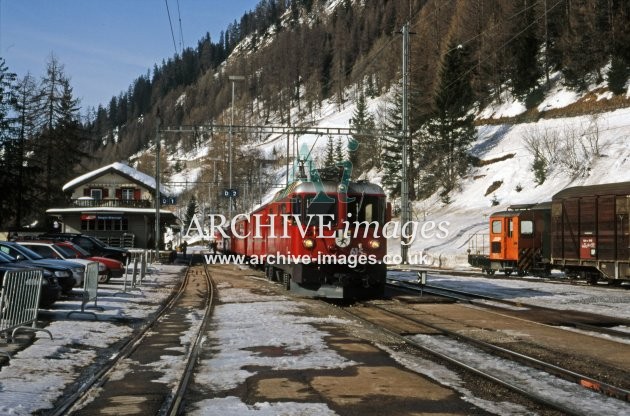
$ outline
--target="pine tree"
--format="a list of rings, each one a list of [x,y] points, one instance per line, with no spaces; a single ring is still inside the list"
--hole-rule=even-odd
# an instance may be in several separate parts
[[[38,153],[41,153],[39,163],[43,169],[43,179],[44,189],[43,202],[44,206],[51,206],[56,199],[64,197],[59,192],[63,183],[69,179],[73,168],[82,158],[84,136],[79,121],[79,111],[78,100],[73,97],[73,92],[68,79],[65,75],[63,67],[53,55],[48,63],[46,76],[42,80],[41,87],[43,123],[41,133],[38,138]]]
[[[614,56],[612,59],[611,66],[610,70],[608,74],[608,85],[610,90],[616,95],[620,95],[626,93],[626,84],[630,75],[630,68],[626,62],[620,57]]]
[[[335,153],[334,144],[332,136],[328,136],[325,156],[324,163],[324,167],[328,167],[335,166]]]
[[[10,206],[10,202],[7,197],[12,195],[12,190],[14,185],[12,177],[12,151],[15,135],[15,119],[12,113],[12,107],[15,97],[14,92],[16,75],[10,72],[3,58],[0,57],[0,192],[3,196],[0,200],[0,226],[5,226],[12,212],[14,207]]]
[[[536,2],[533,0],[526,0],[522,3],[524,12],[518,15],[515,24],[512,29],[513,45],[508,49],[508,53],[512,53],[511,57],[509,76],[512,82],[514,93],[518,95],[527,93],[536,86],[538,80],[542,74],[542,69],[538,57],[538,53],[541,41],[538,33],[536,10],[533,6]]]
[[[353,170],[357,176],[371,168],[380,166],[379,153],[377,150],[377,141],[373,133],[375,127],[374,116],[369,113],[364,93],[360,92],[357,99],[356,106],[353,116],[350,120],[350,125],[359,132],[352,137],[359,143],[357,150],[350,153],[350,160],[353,165]]]
[[[192,195],[187,205],[185,216],[184,220],[186,225],[189,225],[195,216],[197,215],[199,211],[199,207],[195,195]]]
[[[441,195],[444,202],[449,202],[448,194],[455,188],[459,177],[465,173],[469,163],[468,150],[471,144],[475,140],[476,132],[473,123],[473,116],[469,111],[474,99],[469,78],[467,52],[464,47],[452,45],[446,57],[440,73],[440,81],[435,100],[435,110],[433,115],[427,123],[426,131],[427,135],[424,144],[425,154],[433,155],[432,162],[427,166],[431,166],[430,174],[435,176],[436,182],[442,189]]]
[[[43,193],[43,187],[38,177],[41,173],[41,169],[35,161],[36,155],[34,144],[32,138],[38,134],[41,108],[41,97],[36,80],[28,73],[25,77],[18,81],[16,91],[16,99],[14,105],[17,121],[17,131],[11,157],[13,161],[15,179],[15,192],[11,195],[14,199],[15,219],[15,227],[21,226],[23,218],[28,218],[37,213],[37,207],[42,206],[40,198]]]
[[[398,197],[401,193],[402,171],[402,136],[399,135],[395,137],[382,137],[381,141],[383,144],[380,157],[383,170],[383,174],[382,185],[389,191],[389,195],[393,197]],[[394,95],[394,100],[393,105],[389,107],[386,116],[385,129],[398,132],[402,131],[402,97],[399,90]]]
[[[341,137],[338,137],[335,146],[335,160],[336,164],[340,164],[341,163],[346,159],[342,141]]]

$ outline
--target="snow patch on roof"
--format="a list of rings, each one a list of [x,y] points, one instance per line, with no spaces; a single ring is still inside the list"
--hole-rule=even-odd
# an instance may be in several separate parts
[[[70,181],[63,186],[62,190],[66,191],[73,188],[79,184],[83,183],[88,180],[99,177],[106,172],[111,169],[132,178],[138,182],[144,184],[146,187],[154,190],[156,187],[156,183],[155,178],[137,170],[125,164],[118,162],[113,163],[82,175]],[[164,194],[168,193],[167,189],[161,185],[160,188],[160,192]]]

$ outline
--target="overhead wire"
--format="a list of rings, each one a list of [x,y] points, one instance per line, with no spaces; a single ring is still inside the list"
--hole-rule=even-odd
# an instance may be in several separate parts
[[[513,41],[519,36],[531,27],[539,22],[543,17],[538,17],[531,23],[525,27],[500,46],[493,51],[499,51],[505,48]],[[476,64],[472,65],[472,67],[466,71],[460,76],[445,87],[448,88],[461,80],[461,79],[469,74],[483,63],[490,59],[488,56],[487,58],[479,60]],[[555,4],[544,12],[547,13],[552,10],[565,0],[558,0]]]
[[[355,76],[349,81],[355,82],[363,76],[367,70],[374,64],[384,51],[392,45],[397,39],[397,37],[391,37],[390,40],[383,44],[376,52],[370,53],[370,59],[366,62]],[[519,10],[512,15],[498,22],[472,37],[460,43],[461,45],[465,45],[495,29],[505,22],[511,20],[532,8],[542,3],[542,0],[539,0],[534,3]],[[417,28],[423,21],[419,19],[422,6],[418,6],[417,10],[409,12],[410,29]],[[449,7],[447,6],[455,0],[448,0],[448,2],[439,2],[434,10],[428,14],[427,18],[437,15],[443,7]],[[506,47],[511,42],[541,18],[538,18],[535,22],[531,24],[502,45],[501,49]],[[354,71],[356,74],[356,68],[349,68],[346,72],[345,76],[350,76]],[[563,0],[559,0],[545,12],[549,12],[559,4]],[[466,75],[475,68],[482,62],[478,62],[476,65],[463,75]],[[446,52],[451,52],[454,48]]]
[[[501,19],[494,24],[471,38],[460,43],[460,45],[464,46],[480,37],[490,31],[498,27],[506,21],[509,21],[517,17],[523,13],[536,6],[540,4],[544,0],[539,0],[520,10],[511,16],[505,19]],[[458,48],[457,47],[453,47],[445,53],[449,53]]]
[[[168,4],[168,0],[165,0],[165,3],[168,17],[170,29],[172,37],[173,44],[176,56],[178,52],[175,39],[173,28],[172,21]]]
[[[177,0],[177,7],[179,24],[180,38],[180,49],[182,52],[183,54],[184,44],[183,32],[182,23],[180,9],[180,5],[179,0]]]

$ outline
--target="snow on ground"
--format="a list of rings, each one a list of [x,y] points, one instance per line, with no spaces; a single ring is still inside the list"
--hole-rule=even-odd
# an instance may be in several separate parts
[[[300,302],[280,295],[268,296],[222,286],[218,288],[222,303],[215,308],[212,328],[206,336],[203,347],[212,350],[212,358],[201,361],[195,381],[220,394],[246,382],[260,366],[278,369],[343,368],[358,364],[341,356],[327,346],[324,338],[330,334],[316,327],[323,324],[347,327],[356,324],[339,318],[303,316]],[[108,317],[146,318],[170,292],[181,268],[177,266],[161,266],[150,273],[140,290],[120,291],[121,285],[104,285],[99,290],[98,305],[106,310],[98,313],[98,322],[88,318],[67,318],[67,312],[81,308],[78,301],[62,301],[52,312],[56,319],[48,328],[53,334],[53,340],[40,333],[34,344],[15,355],[8,366],[0,370],[0,414],[24,415],[50,408],[66,387],[76,380],[82,369],[94,362],[99,349],[105,349],[130,334],[129,328],[106,321]],[[511,300],[558,309],[571,309],[630,319],[630,292],[587,286],[572,286],[538,282],[429,274],[428,283],[470,291],[477,291]],[[329,415],[336,414],[323,403],[258,403],[249,405],[232,396],[220,398],[211,398],[197,403],[193,414],[258,415],[286,414]],[[379,346],[404,366],[457,390],[464,399],[490,412],[505,415],[527,414],[521,407],[511,403],[493,402],[474,397],[466,389],[462,380],[442,366]],[[554,397],[570,397],[579,411],[603,414],[629,414],[629,405],[553,380]],[[468,346],[464,352],[448,341],[426,336],[416,340],[439,349],[467,356],[486,368],[491,367],[498,373],[513,373],[524,384],[548,379],[534,371],[526,373],[512,363],[471,351]],[[165,374],[154,382],[173,383],[168,371],[177,369],[179,364],[165,351],[163,360],[154,367]],[[282,356],[267,356],[257,353],[252,347],[278,347],[290,353]],[[403,280],[416,280],[415,272],[390,272],[391,277]],[[182,345],[188,343],[189,334],[182,334]]]
[[[352,323],[335,318],[319,318],[299,315],[303,310],[299,303],[283,296],[259,295],[243,289],[219,288],[221,304],[216,306],[213,313],[213,328],[209,333],[211,347],[215,352],[211,359],[201,361],[194,381],[217,393],[230,390],[245,382],[248,378],[255,375],[254,371],[245,368],[267,367],[280,370],[325,369],[343,368],[356,364],[352,361],[346,359],[327,347],[324,339],[329,333],[317,329],[312,325],[326,323],[346,326]],[[213,414],[232,415],[301,414],[306,415],[335,414],[325,404],[315,403],[257,403],[250,407],[235,397],[208,399],[196,404],[192,415],[209,415]],[[252,347],[275,347],[294,353],[280,356],[266,356],[252,350]],[[241,319],[246,315],[249,319]]]
[[[433,274],[429,272],[426,283],[439,287],[486,295],[497,298],[560,310],[576,310],[624,319],[630,319],[630,291],[610,288],[584,285],[585,286],[547,283],[528,280],[505,279],[455,276],[446,274]],[[387,277],[404,281],[415,281],[417,277],[415,272],[407,271],[390,271]]]
[[[97,322],[91,315],[73,314],[68,317],[68,312],[81,310],[81,300],[65,300],[56,302],[52,310],[41,312],[52,316],[53,321],[46,329],[52,333],[53,341],[44,333],[38,331],[36,341],[30,346],[14,355],[9,364],[0,369],[0,415],[29,415],[44,409],[50,409],[55,401],[70,384],[74,383],[85,368],[94,362],[98,352],[131,335],[131,328],[107,321],[116,318],[129,318],[146,319],[170,293],[182,268],[178,266],[162,265],[158,267],[150,267],[149,272],[139,289],[131,290],[130,285],[124,293],[121,284],[100,284],[96,304],[105,311],[90,310],[94,302],[87,303],[86,312],[94,312],[98,318]]]
[[[216,351],[212,359],[203,361],[194,381],[219,394],[242,385],[249,377],[254,376],[258,366],[280,369],[332,368],[355,365],[327,349],[322,340],[326,333],[315,328],[311,324],[324,322],[347,326],[352,323],[330,318],[324,320],[301,316],[299,303],[282,296],[269,296],[254,294],[246,290],[223,287],[220,291],[223,303],[215,309],[215,327],[209,335],[212,349]],[[477,290],[485,293],[560,309],[575,309],[619,317],[630,317],[630,293],[605,289],[589,287],[569,287],[557,284],[430,275],[430,283],[472,291]],[[572,383],[565,382],[534,369],[530,369],[438,337],[414,337],[413,339],[439,351],[445,351],[484,369],[492,368],[494,373],[513,378],[518,385],[534,387],[543,385],[541,395],[546,398],[561,398],[574,406],[577,414],[627,414],[630,410],[629,404],[584,389]],[[459,376],[442,366],[384,346],[377,345],[408,369],[427,376],[446,386],[456,389],[464,399],[489,412],[504,415],[520,415],[531,414],[520,406],[510,402],[495,402],[474,397]],[[322,403],[265,403],[245,404],[235,396],[203,400],[195,405],[194,415],[207,415],[212,414],[243,415],[298,414],[308,415],[335,414]],[[299,351],[307,347],[307,355],[274,357],[262,356],[252,351],[252,347],[278,347],[293,351]],[[415,272],[391,272],[392,277],[404,280],[415,280]],[[249,320],[243,320],[241,316],[248,316]]]
[[[281,370],[326,369],[343,368],[360,364],[346,359],[327,347],[324,340],[328,333],[318,329],[313,325],[323,323],[346,327],[357,324],[333,317],[319,318],[300,315],[303,310],[299,303],[282,296],[258,295],[242,289],[219,288],[222,304],[216,307],[214,313],[214,326],[209,335],[212,349],[216,351],[211,359],[202,361],[200,369],[196,373],[195,382],[218,394],[233,389],[246,382],[247,378],[255,375],[254,370],[244,370],[265,367]],[[244,403],[237,397],[229,396],[203,400],[195,404],[191,415],[209,415],[213,414],[230,415],[332,415],[337,414],[323,403],[265,402],[251,405]],[[390,354],[403,365],[416,372],[427,375],[444,385],[456,388],[467,400],[484,409],[503,415],[526,415],[525,409],[512,403],[497,403],[477,398],[463,387],[463,381],[448,369],[427,360],[422,360],[396,352],[384,346],[377,346]],[[288,355],[268,357],[252,351],[252,347],[273,347],[296,352]],[[243,321],[242,316],[249,316]]]
[[[509,379],[514,385],[529,391],[535,391],[538,397],[553,402],[560,401],[571,409],[576,415],[590,415],[597,414],[620,415],[630,413],[630,405],[626,402],[609,397],[587,389],[577,384],[560,379],[542,371],[491,355],[471,346],[464,346],[458,341],[442,336],[416,335],[410,338],[427,348],[438,351],[478,369],[488,372],[501,379]]]

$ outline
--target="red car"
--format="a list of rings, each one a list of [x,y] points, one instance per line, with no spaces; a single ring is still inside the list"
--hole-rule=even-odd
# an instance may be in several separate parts
[[[68,241],[59,241],[54,244],[70,249],[76,253],[76,258],[82,258],[95,261],[105,265],[107,269],[105,273],[99,273],[99,283],[107,283],[111,277],[122,277],[125,267],[123,263],[115,259],[97,256],[90,256],[88,252],[78,245]]]

